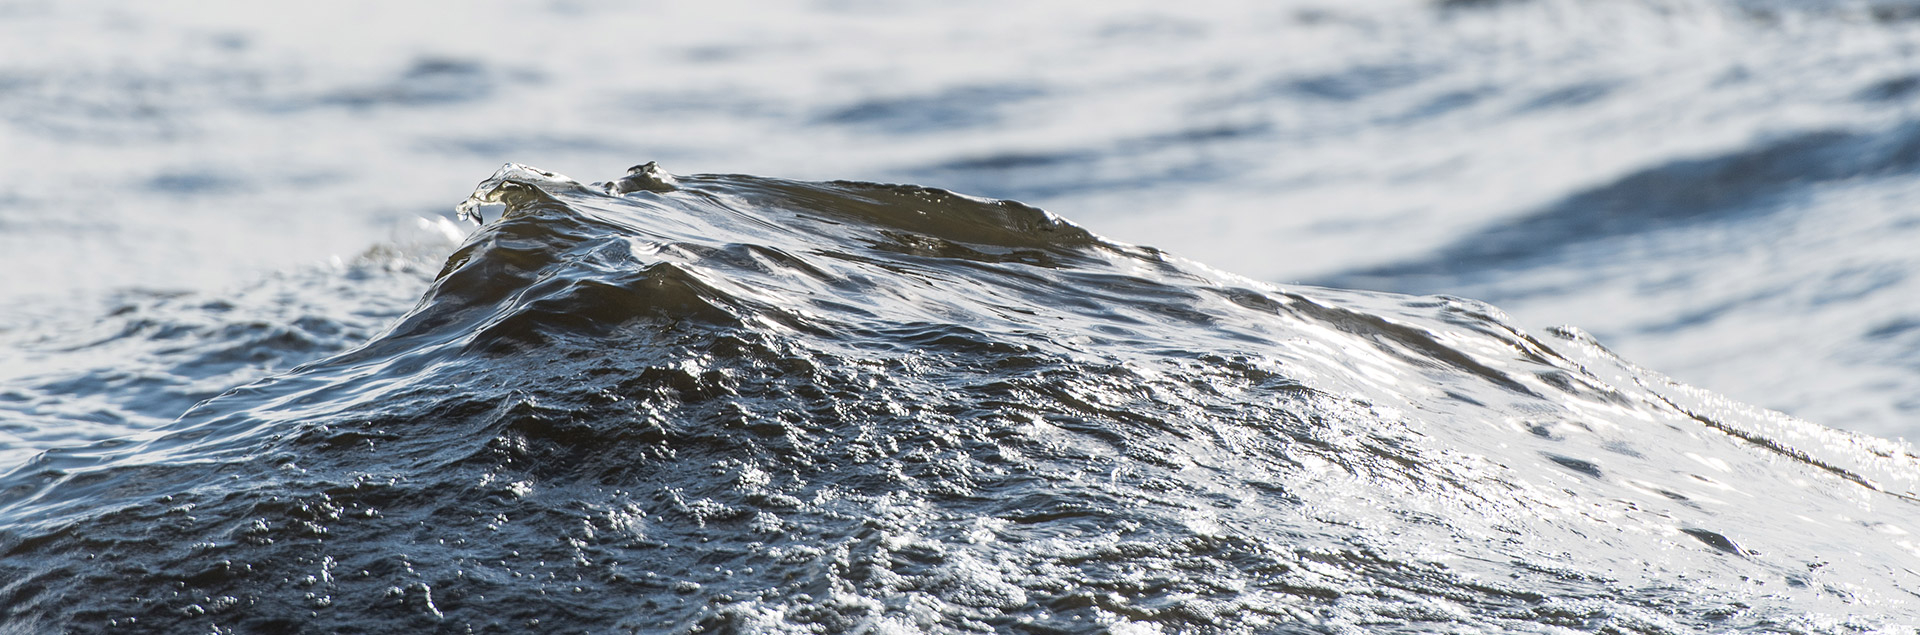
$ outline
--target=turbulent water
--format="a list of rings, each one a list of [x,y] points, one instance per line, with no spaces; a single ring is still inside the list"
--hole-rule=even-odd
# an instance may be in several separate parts
[[[0,241],[0,339],[38,340],[63,323],[92,323],[124,304],[189,313],[194,301],[151,307],[128,288],[228,302],[265,276],[353,256],[446,211],[444,201],[505,161],[603,175],[644,157],[690,172],[736,171],[801,178],[911,182],[1042,205],[1119,240],[1156,246],[1264,281],[1468,297],[1495,303],[1531,329],[1576,324],[1635,362],[1746,402],[1843,429],[1920,439],[1920,162],[1920,5],[1911,0],[1324,0],[1050,3],[995,0],[961,3],[836,0],[659,5],[583,0],[261,3],[236,0],[0,0]],[[42,365],[0,347],[0,374],[39,376],[72,368]],[[356,296],[348,303],[409,303],[422,281]],[[31,435],[30,450],[61,436],[0,426],[0,435]],[[302,299],[334,295],[316,280],[313,290],[273,281]],[[309,303],[328,320],[358,309]]]
[[[0,632],[1030,631],[1034,632],[1901,631],[1917,622],[1913,449],[1892,439],[1920,432],[1920,4],[1910,0],[1111,0],[1103,3],[809,1],[648,5],[590,0],[263,3],[232,0],[0,0],[0,475]],[[1020,201],[1055,212],[914,187],[638,172],[599,186],[515,167],[480,188],[477,231],[446,204],[504,161],[603,176],[643,158],[680,170],[907,183]]]
[[[721,175],[673,176],[650,165],[592,186],[523,166],[507,166],[461,209],[487,221],[448,258],[417,304],[361,346],[218,395],[145,434],[41,453],[0,480],[0,599],[6,632],[1330,632],[1858,632],[1920,623],[1920,461],[1902,444],[1841,432],[1730,402],[1619,360],[1577,329],[1529,335],[1482,302],[1262,284],[1148,248],[1111,242],[1037,208],[921,187]],[[202,366],[339,346],[392,314],[329,315],[296,302],[244,298],[170,313],[282,312],[249,339],[125,317],[71,351]],[[116,397],[145,390],[185,404],[199,393],[141,377],[205,376],[204,369],[133,366],[97,416],[164,416],[114,410]],[[345,295],[418,274],[374,255],[330,277]],[[130,300],[128,317],[179,299]]]

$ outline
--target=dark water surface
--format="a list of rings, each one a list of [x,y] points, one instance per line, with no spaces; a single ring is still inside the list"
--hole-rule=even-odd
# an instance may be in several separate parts
[[[287,285],[341,297],[243,296],[224,302],[142,297],[67,353],[118,357],[128,375],[90,400],[101,417],[169,417],[162,406],[195,402],[237,367],[272,373],[280,360],[352,348],[218,395],[144,434],[44,452],[0,479],[0,632],[1120,632],[1859,632],[1920,622],[1918,460],[1900,444],[1820,427],[1728,401],[1619,360],[1577,329],[1528,335],[1492,306],[1469,300],[1269,285],[1103,238],[1028,205],[911,186],[647,172],[593,186],[517,165],[484,182],[466,209],[489,219],[452,254],[409,311],[403,304],[426,273],[380,253]],[[252,311],[262,326],[240,338],[191,317]]]
[[[1838,632],[1910,632],[1916,624],[1915,450],[1891,438],[1920,434],[1920,8],[1913,0],[1363,0],[888,3],[832,1],[651,5],[584,0],[260,3],[231,0],[0,0],[0,475],[0,633],[81,632]],[[477,231],[445,205],[502,161],[604,175],[639,156],[681,169],[912,183],[1022,201],[1071,217],[916,187],[656,173],[593,186],[518,167],[482,186]]]

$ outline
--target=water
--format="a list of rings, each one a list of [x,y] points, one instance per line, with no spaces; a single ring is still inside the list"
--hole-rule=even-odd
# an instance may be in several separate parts
[[[224,294],[267,274],[353,256],[408,229],[506,160],[588,175],[658,159],[678,170],[917,183],[1040,204],[1121,240],[1154,245],[1264,280],[1473,297],[1496,302],[1531,329],[1577,324],[1636,361],[1739,399],[1838,427],[1892,437],[1913,435],[1916,407],[1914,249],[1915,4],[1892,1],[1419,2],[1104,4],[1097,8],[837,2],[733,8],[627,7],[605,2],[351,3],[276,8],[233,2],[13,1],[0,5],[0,135],[8,177],[0,187],[0,254],[6,254],[5,297],[89,321],[115,288]],[[1474,253],[1481,241],[1539,243],[1532,258]],[[1578,222],[1617,207],[1638,210],[1612,222]]]
[[[1482,302],[1260,284],[1146,248],[1108,242],[1035,207],[917,187],[648,172],[597,185],[511,165],[477,190],[473,203],[505,205],[449,259],[416,306],[360,348],[221,394],[147,434],[43,453],[0,481],[2,604],[17,629],[303,631],[1067,632],[1860,631],[1913,622],[1920,462],[1905,445],[1828,429],[1728,401],[1623,362],[1574,329],[1530,337]]]
[[[1520,521],[1576,570],[1637,570],[1624,553],[1714,584],[1671,600],[1755,629],[1847,630],[1844,615],[1910,623],[1893,569],[1853,571],[1872,596],[1853,605],[1772,592],[1783,577],[1698,570],[1675,543],[1751,561],[1755,534],[1817,555],[1843,552],[1860,522],[1902,531],[1901,506],[1856,485],[1806,495],[1794,472],[1708,442],[1729,433],[1759,440],[1791,467],[1806,458],[1903,493],[1905,446],[1826,432],[1798,420],[1895,439],[1919,431],[1920,241],[1919,5],[1906,2],[1633,1],[1182,3],[1113,2],[1094,7],[833,2],[737,7],[630,7],[594,1],[299,5],[0,1],[0,368],[0,469],[40,488],[33,457],[96,456],[103,483],[176,483],[129,467],[214,452],[194,442],[73,451],[127,435],[152,441],[215,417],[256,417],[264,437],[229,429],[232,448],[258,448],[307,407],[334,418],[379,399],[333,395],[301,408],[229,395],[181,419],[194,405],[260,379],[292,386],[353,365],[333,357],[375,340],[412,309],[435,306],[435,277],[470,237],[448,204],[506,160],[592,176],[655,158],[674,170],[913,183],[1038,204],[1112,240],[1164,248],[1179,274],[1124,272],[1181,291],[1169,297],[1100,296],[1101,272],[1133,260],[1022,262],[1060,275],[1023,295],[983,291],[1027,282],[919,272],[958,290],[840,301],[878,316],[904,310],[926,333],[794,334],[763,323],[733,326],[796,347],[786,358],[864,346],[976,365],[1022,341],[1017,308],[1063,311],[1092,296],[1109,308],[1191,305],[1207,286],[1243,288],[1457,336],[1377,364],[1360,363],[1339,326],[1299,333],[1326,358],[1232,381],[1192,368],[1295,355],[1225,334],[1251,323],[1282,331],[1346,318],[1237,317],[1202,326],[1146,311],[1116,345],[1099,312],[1063,321],[1061,345],[1107,361],[1068,357],[1047,362],[1090,379],[1041,392],[1029,406],[1163,419],[1180,403],[1229,423],[1279,410],[1331,430],[1410,430],[1446,456],[1483,457],[1533,483],[1564,477],[1620,485],[1686,470],[1778,502],[1714,523],[1684,515],[1611,547],[1588,548],[1553,518]],[[1500,413],[1571,407],[1562,395],[1530,387],[1546,405],[1483,396],[1499,374],[1432,375],[1418,359],[1506,359],[1485,333],[1533,333],[1546,364],[1624,392],[1710,414],[1668,453],[1619,469],[1602,439],[1587,452],[1548,448],[1597,432]],[[1238,512],[1293,520],[1226,526],[1261,543],[1448,545],[1477,563],[1488,554],[1393,514],[1344,519],[1270,510],[1271,500]],[[1323,606],[1247,577],[1235,555],[1217,577],[1245,582],[1232,623],[1276,605],[1300,609],[1334,630],[1398,611],[1351,605],[1407,586],[1379,568],[1336,564],[1352,584]],[[1264,450],[1216,440],[1187,450],[1224,457],[1166,480],[1198,488],[1194,469],[1215,470],[1223,492],[1277,481],[1297,490],[1317,472],[1271,467]],[[702,264],[730,272],[766,255],[722,240],[777,249],[822,272],[815,250],[867,254],[831,231],[806,248],[779,234],[716,226],[679,242],[744,252]],[[5,511],[4,539],[64,533],[32,523],[139,505],[65,484]],[[1617,599],[1585,587],[1549,598],[1593,598],[1605,619],[1682,620],[1655,589],[1678,578],[1604,575]],[[1148,404],[1052,399],[1171,378],[1248,383],[1243,414],[1221,413],[1233,395],[1141,388]],[[960,610],[936,591],[924,611],[869,587],[841,625],[913,624]],[[878,402],[922,409],[965,401],[938,367],[921,383],[870,386]],[[770,198],[716,203],[743,215],[777,214],[811,186],[712,177],[687,191],[776,188]],[[1396,496],[1355,475],[1325,496],[1452,509],[1457,491],[1409,486]],[[1198,506],[1209,497],[1131,488],[1119,472],[1118,494],[1061,493],[1060,500]],[[1367,406],[1328,420],[1329,404],[1263,405],[1284,379]],[[451,369],[393,368],[339,381],[356,385],[441,386]],[[151,596],[86,618],[219,621],[165,612],[193,606]],[[1000,239],[965,233],[944,243],[891,247],[975,263]],[[909,487],[895,503],[992,524],[1008,514],[928,499]],[[614,592],[586,590],[596,607],[744,595]],[[7,607],[62,623],[51,592],[13,585]],[[1448,590],[1469,624],[1488,624],[1511,607]],[[1096,525],[1162,537],[1205,536],[1142,517]],[[805,305],[785,283],[705,292]],[[1497,624],[1601,629],[1608,621],[1541,614]],[[606,357],[649,368],[716,354],[703,350]],[[1789,538],[1787,515],[1842,527],[1833,539]],[[30,541],[7,548],[47,556],[46,577],[76,548]],[[920,376],[856,365],[827,384]],[[124,557],[160,572],[203,561],[145,552]],[[1628,440],[1668,429],[1610,410]],[[1461,487],[1520,509],[1570,504]],[[1336,291],[1311,286],[1483,299],[1507,314],[1465,301]],[[1667,383],[1662,375],[1795,418],[1757,411]],[[629,485],[634,506],[656,515],[674,504]],[[1053,563],[982,545],[981,562]],[[687,625],[701,610],[654,607],[638,612]],[[1432,405],[1432,390],[1462,394],[1488,409]],[[1911,555],[1876,538],[1878,561],[1912,567]],[[1502,447],[1460,432],[1499,420]],[[751,606],[763,618],[805,603],[775,598]],[[463,399],[500,405],[507,393],[477,385]],[[1131,615],[1111,607],[1065,614],[1099,622]],[[620,207],[559,190],[569,209]],[[415,474],[416,467],[374,461],[363,473]],[[1766,617],[1789,605],[1837,619]],[[478,423],[466,444],[513,436]],[[527,372],[558,387],[557,370],[535,359]],[[1772,582],[1742,601],[1738,575]],[[1440,527],[1491,522],[1437,511]],[[669,232],[669,227],[626,221],[615,232]],[[669,215],[694,224],[712,210],[696,205]],[[1415,475],[1455,470],[1423,454]],[[954,232],[900,221],[902,236]],[[399,504],[415,512],[467,504],[448,501]],[[263,548],[263,563],[308,557]],[[1589,349],[1589,336],[1638,366]],[[352,483],[351,470],[312,478]],[[1738,480],[1704,467],[1724,460]]]

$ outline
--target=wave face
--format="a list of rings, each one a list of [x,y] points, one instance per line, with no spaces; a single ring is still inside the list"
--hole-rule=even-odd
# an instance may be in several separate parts
[[[415,308],[363,346],[217,396],[147,435],[46,452],[0,480],[0,603],[12,631],[451,632],[1452,632],[1480,627],[1508,632],[1856,631],[1920,621],[1915,457],[1901,444],[1830,430],[1729,402],[1622,362],[1573,329],[1533,338],[1488,305],[1452,298],[1271,287],[1141,247],[1112,243],[1031,206],[918,187],[718,175],[676,177],[651,169],[593,186],[515,165],[484,182],[469,205],[505,205],[453,255]]]
[[[1575,323],[1637,363],[1754,405],[1874,436],[1920,438],[1920,135],[1920,0],[1205,0],[1035,4],[791,2],[677,6],[574,0],[480,6],[465,0],[259,8],[241,0],[52,2],[0,1],[0,170],[0,304],[0,395],[16,387],[7,374],[42,375],[8,339],[38,339],[96,319],[130,287],[224,301],[268,272],[294,272],[383,243],[505,159],[547,166],[615,166],[646,155],[682,169],[915,183],[1026,202],[1065,214],[1103,235],[1164,248],[1255,279],[1421,295],[1443,293],[1494,302],[1530,330]],[[94,440],[105,424],[87,414],[22,433],[0,397],[0,471],[37,451]],[[49,410],[93,410],[60,391],[26,387]],[[405,292],[368,294],[409,307],[429,280],[407,279]],[[328,319],[355,306],[309,303]],[[224,317],[179,315],[194,326]],[[286,357],[299,364],[338,350]],[[540,42],[534,53],[502,42]]]

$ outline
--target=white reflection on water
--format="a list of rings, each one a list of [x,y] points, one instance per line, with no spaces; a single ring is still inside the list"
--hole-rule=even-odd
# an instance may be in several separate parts
[[[0,237],[1,297],[93,320],[100,295],[120,287],[213,292],[378,245],[418,215],[446,215],[448,203],[505,160],[592,175],[657,158],[676,171],[908,181],[1037,203],[1116,239],[1157,246],[1253,277],[1490,299],[1529,325],[1580,324],[1630,359],[1720,392],[1839,427],[1900,436],[1920,427],[1920,259],[1915,114],[1920,23],[1907,3],[1702,1],[1456,3],[1457,10],[1411,1],[1058,5],[824,2],[635,7],[605,2],[374,3],[100,2],[0,5]],[[1461,259],[1462,248],[1497,243],[1536,246],[1532,257]],[[1609,200],[1648,214],[1585,226]],[[1806,135],[1850,135],[1856,143],[1781,145]],[[23,369],[26,357],[2,348],[0,363]]]

